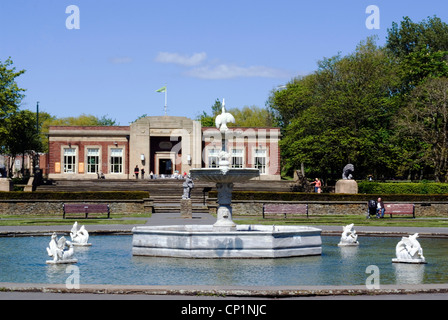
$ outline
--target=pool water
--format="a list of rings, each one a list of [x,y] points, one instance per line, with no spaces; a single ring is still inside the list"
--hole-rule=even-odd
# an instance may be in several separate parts
[[[75,247],[75,257],[79,262],[73,266],[79,267],[80,284],[152,285],[229,285],[252,286],[313,285],[364,285],[371,272],[366,273],[366,268],[371,265],[379,267],[380,284],[411,284],[448,283],[448,239],[419,239],[427,264],[421,265],[395,264],[390,261],[395,255],[395,246],[401,238],[375,237],[359,237],[360,247],[337,247],[340,237],[322,237],[322,256],[317,256],[277,259],[241,259],[237,260],[219,259],[191,259],[140,257],[132,257],[132,236],[105,235],[90,237],[91,247],[83,248]],[[44,262],[49,259],[46,250],[51,237],[13,237],[0,239],[0,282],[65,284],[70,272],[66,265],[48,265]]]

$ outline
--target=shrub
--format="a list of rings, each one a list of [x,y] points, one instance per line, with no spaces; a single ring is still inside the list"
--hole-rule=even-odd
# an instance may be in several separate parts
[[[448,184],[442,183],[429,183],[425,182],[417,183],[384,183],[370,182],[365,181],[358,183],[358,193],[373,194],[448,194]]]
[[[0,192],[0,200],[140,200],[144,198],[149,198],[149,192],[145,191],[115,191],[93,192],[38,192],[40,191],[32,192],[16,192]]]

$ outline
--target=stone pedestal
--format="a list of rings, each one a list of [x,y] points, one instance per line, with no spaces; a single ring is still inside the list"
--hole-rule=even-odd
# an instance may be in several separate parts
[[[11,179],[7,178],[0,178],[0,191],[11,191],[13,187],[12,188],[12,183]]]
[[[192,203],[191,199],[181,199],[180,208],[181,206],[181,217],[184,218],[188,219],[192,219]]]
[[[354,180],[338,180],[335,187],[335,193],[346,194],[357,194],[358,192],[358,186],[356,181]]]
[[[231,200],[233,187],[233,183],[217,183],[216,185],[218,192],[218,199],[217,220],[214,226],[216,230],[221,231],[228,231],[236,228],[236,224],[232,221],[232,213]]]

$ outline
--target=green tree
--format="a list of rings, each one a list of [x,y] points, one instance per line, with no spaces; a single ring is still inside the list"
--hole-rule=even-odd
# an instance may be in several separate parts
[[[214,103],[211,107],[211,115],[210,115],[205,111],[203,111],[203,113],[196,117],[196,121],[199,121],[203,127],[214,127],[215,125],[215,119],[218,114],[221,113],[222,108],[222,104],[220,100],[216,99]]]
[[[304,163],[309,173],[323,177],[338,178],[344,166],[348,163],[353,163],[356,168],[356,177],[362,177],[374,171],[378,175],[385,175],[393,171],[396,164],[393,158],[397,151],[389,140],[392,135],[390,127],[392,117],[396,111],[394,96],[397,91],[396,63],[385,50],[377,46],[372,37],[358,46],[355,52],[344,57],[338,56],[322,60],[317,71],[312,75],[295,81],[271,100],[277,102],[270,105],[279,111],[286,125],[281,145],[284,172],[290,174]],[[280,97],[285,101],[298,101],[288,106],[282,105]],[[298,114],[293,118],[293,110]],[[293,98],[285,98],[290,94]]]
[[[447,62],[448,54],[448,25],[435,16],[426,19],[418,23],[413,22],[409,17],[404,17],[399,26],[395,21],[392,26],[388,31],[386,48],[397,58],[400,63],[400,74],[403,84],[403,93],[406,94],[424,81],[428,77],[448,77],[448,66]]]
[[[235,124],[232,126],[239,127],[274,127],[273,115],[268,108],[262,108],[255,106],[245,106],[241,109],[237,108],[232,108],[227,111],[232,114],[235,119]]]
[[[448,181],[448,78],[430,78],[424,83],[415,88],[412,92],[408,104],[400,110],[397,125],[397,133],[400,137],[400,141],[407,141],[405,157],[407,161],[401,170],[420,170],[430,167],[433,171],[434,176],[437,182],[444,182]]]
[[[36,153],[42,150],[42,144],[36,129],[36,114],[28,110],[23,110],[15,113],[10,117],[7,128],[8,134],[5,140],[5,147],[6,151],[13,159],[20,154],[24,157],[27,153],[32,156]],[[24,173],[23,161],[22,163],[22,176]],[[9,171],[11,177],[12,166]],[[15,161],[11,161],[12,165]]]
[[[9,118],[13,113],[17,111],[24,96],[25,89],[19,88],[16,82],[16,78],[23,74],[26,70],[16,71],[16,67],[12,67],[13,61],[9,57],[3,64],[0,60],[0,146],[4,148],[6,138],[8,134],[7,129]]]

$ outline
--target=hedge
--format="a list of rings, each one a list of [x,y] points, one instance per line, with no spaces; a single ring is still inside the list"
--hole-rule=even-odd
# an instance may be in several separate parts
[[[434,194],[430,195],[418,194],[344,194],[324,193],[320,194],[316,193],[279,192],[258,191],[234,191],[232,194],[232,200],[237,201],[241,201],[245,200],[252,201],[320,201],[328,202],[341,201],[367,201],[381,197],[384,201],[407,202],[448,202],[448,194]],[[209,198],[217,198],[217,191],[209,191]]]
[[[423,182],[417,183],[381,183],[364,181],[358,183],[358,192],[368,194],[448,194],[448,184],[444,183],[427,183]]]
[[[149,192],[145,191],[115,191],[93,192],[38,192],[40,191],[32,192],[27,192],[14,191],[10,192],[0,192],[0,200],[140,200],[145,198],[149,198]]]

